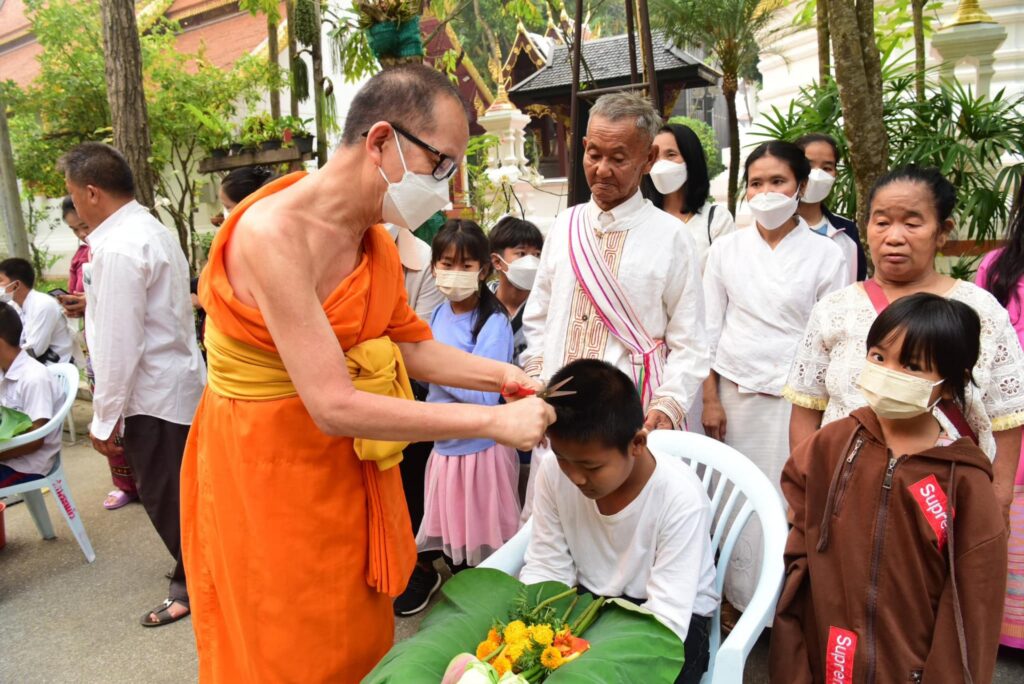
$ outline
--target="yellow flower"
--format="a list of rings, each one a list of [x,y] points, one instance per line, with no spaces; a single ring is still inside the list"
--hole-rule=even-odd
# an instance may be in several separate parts
[[[524,639],[508,644],[505,652],[512,663],[517,661],[527,649],[530,642]]]
[[[505,628],[503,634],[505,641],[509,644],[523,640],[527,638],[527,630],[526,625],[521,621],[517,620],[509,623]]]
[[[498,644],[488,639],[479,643],[476,650],[476,657],[482,661],[495,651],[499,646]]]
[[[509,659],[503,655],[496,658],[491,664],[500,677],[504,675],[507,672],[511,670],[512,665]]]
[[[543,646],[550,646],[554,639],[554,633],[551,627],[546,624],[541,624],[539,625],[532,625],[530,628],[530,635],[535,642]]]
[[[561,653],[557,648],[550,646],[544,649],[540,658],[541,664],[546,668],[550,670],[556,669],[562,665],[563,658]]]

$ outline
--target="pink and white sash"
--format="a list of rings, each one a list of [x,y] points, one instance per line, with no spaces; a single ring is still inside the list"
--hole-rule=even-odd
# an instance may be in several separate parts
[[[569,251],[570,261],[579,285],[594,307],[597,314],[613,336],[628,348],[631,354],[631,369],[634,382],[640,392],[645,411],[652,400],[654,391],[663,383],[667,350],[663,340],[656,340],[648,334],[618,281],[603,259],[592,228],[587,218],[586,205],[577,205],[571,209],[569,224]]]

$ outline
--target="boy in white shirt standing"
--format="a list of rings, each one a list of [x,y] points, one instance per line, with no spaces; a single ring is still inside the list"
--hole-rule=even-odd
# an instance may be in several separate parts
[[[63,398],[55,379],[46,368],[20,347],[23,324],[17,311],[5,302],[0,304],[0,405],[26,414],[32,421],[32,429],[42,427],[58,412]],[[55,430],[48,436],[0,454],[0,488],[42,478],[51,471],[60,450],[60,430]]]
[[[559,417],[547,432],[556,459],[545,459],[537,477],[533,514],[534,528],[520,580],[527,584],[552,580],[575,586],[600,596],[626,598],[648,609],[679,636],[685,647],[686,660],[676,684],[697,684],[708,667],[710,619],[720,600],[714,588],[715,570],[710,538],[710,502],[697,476],[685,465],[672,457],[655,454],[648,448],[642,404],[632,380],[611,365],[599,360],[579,360],[564,367],[551,380],[551,386],[571,377],[563,389],[576,394],[549,399]]]

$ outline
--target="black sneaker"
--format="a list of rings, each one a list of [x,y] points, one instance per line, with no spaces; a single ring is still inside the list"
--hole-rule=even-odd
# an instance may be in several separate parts
[[[394,600],[394,614],[403,617],[417,614],[426,608],[432,595],[439,589],[442,583],[441,575],[434,569],[424,570],[418,564],[414,570],[406,589],[401,595]]]

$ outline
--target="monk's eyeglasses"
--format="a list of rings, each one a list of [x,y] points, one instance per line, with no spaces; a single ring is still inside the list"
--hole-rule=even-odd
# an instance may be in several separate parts
[[[408,140],[438,158],[431,174],[434,179],[438,181],[446,181],[454,174],[457,169],[457,164],[454,158],[442,152],[433,146],[418,138],[400,126],[391,122],[388,122],[396,132],[400,134]],[[368,135],[368,131],[362,134],[363,138]]]

